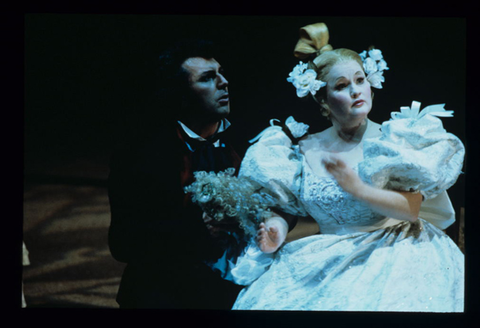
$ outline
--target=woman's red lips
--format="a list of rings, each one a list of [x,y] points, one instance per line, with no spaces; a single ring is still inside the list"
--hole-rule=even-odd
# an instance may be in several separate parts
[[[358,100],[354,102],[352,106],[352,107],[363,104],[365,101],[363,100]]]

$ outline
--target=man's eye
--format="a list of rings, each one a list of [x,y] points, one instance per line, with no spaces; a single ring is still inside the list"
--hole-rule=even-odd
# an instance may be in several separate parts
[[[215,78],[216,76],[216,74],[206,74],[208,75],[203,75],[200,80],[200,81],[205,82],[209,81]]]
[[[216,78],[217,77],[217,73],[213,72],[206,72],[200,76],[199,81],[203,82],[207,82]]]

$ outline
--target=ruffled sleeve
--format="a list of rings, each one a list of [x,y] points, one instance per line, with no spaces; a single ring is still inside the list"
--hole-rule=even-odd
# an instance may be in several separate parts
[[[435,105],[424,108],[420,113],[420,103],[414,101],[411,107],[402,107],[400,112],[392,112],[392,119],[383,123],[381,128],[382,132],[381,137],[364,140],[364,159],[359,165],[359,173],[361,178],[368,183],[377,187],[385,189],[420,192],[426,200],[423,207],[436,223],[443,228],[446,224],[437,220],[439,215],[451,222],[452,214],[450,209],[446,209],[441,213],[433,213],[439,198],[447,197],[445,191],[455,183],[461,173],[465,152],[464,146],[459,138],[445,130],[441,121],[437,116],[451,118],[453,111],[446,111],[442,105]]]
[[[268,270],[274,259],[274,253],[264,253],[258,248],[256,244],[252,242],[253,243],[248,244],[243,253],[237,258],[235,264],[233,261],[229,261],[229,267],[228,274],[223,278],[232,281],[237,285],[248,286],[260,277],[264,273]]]
[[[302,123],[297,122],[290,116],[286,121],[283,128],[274,124],[275,119],[270,121],[271,125],[250,142],[254,144],[249,147],[242,162],[239,173],[239,178],[247,178],[257,183],[276,200],[276,207],[289,214],[301,216],[305,216],[306,212],[299,200],[300,182],[302,174],[302,162],[298,147],[295,143],[295,139],[302,137],[308,131],[308,126]],[[274,259],[274,254],[263,253],[252,240],[241,256],[237,258],[236,263],[230,263],[228,279],[240,285],[249,285],[264,273],[270,266]]]
[[[271,126],[264,130],[261,134],[250,142],[255,142],[247,151],[241,165],[239,173],[239,177],[247,177],[256,182],[269,191],[269,193],[276,195],[278,202],[278,207],[285,212],[290,214],[303,216],[307,214],[299,201],[300,182],[302,173],[302,161],[298,146],[293,143],[292,139],[299,138],[305,134],[308,130],[308,125],[296,122],[293,117],[289,117],[285,125],[288,129],[289,136],[285,133],[285,129],[280,126],[273,125],[273,120],[271,120]]]

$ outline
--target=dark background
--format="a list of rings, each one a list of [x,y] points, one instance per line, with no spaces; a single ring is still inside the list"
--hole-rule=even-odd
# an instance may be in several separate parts
[[[230,85],[232,130],[236,139],[246,147],[248,141],[265,128],[271,118],[284,119],[290,115],[310,125],[311,133],[329,127],[329,122],[321,116],[315,103],[297,98],[293,86],[285,80],[298,61],[293,54],[300,26],[324,21],[330,29],[330,43],[334,48],[345,47],[360,52],[373,45],[382,50],[390,70],[386,71],[384,89],[376,90],[373,110],[369,117],[379,123],[390,118],[390,112],[399,110],[400,106],[411,106],[412,99],[421,102],[423,107],[444,102],[446,110],[455,110],[454,117],[442,119],[446,129],[459,137],[467,146],[465,173],[449,191],[457,216],[457,225],[447,232],[457,238],[460,209],[466,207],[466,221],[467,309],[475,309],[475,249],[476,219],[474,201],[477,185],[472,160],[477,160],[474,112],[478,106],[475,101],[477,73],[472,68],[478,66],[471,41],[467,44],[467,22],[470,41],[478,36],[471,31],[472,19],[431,17],[376,17],[322,16],[174,15],[128,14],[130,6],[124,5],[118,14],[82,14],[78,13],[28,14],[24,15],[24,86],[23,137],[24,191],[55,185],[71,188],[95,188],[105,202],[108,159],[117,140],[124,135],[124,128],[149,106],[155,78],[154,69],[158,55],[165,46],[179,38],[194,37],[209,38],[222,43],[224,52],[219,60],[226,71]],[[36,236],[37,229],[30,230],[26,240],[33,264],[24,270],[41,268],[51,262],[34,263],[41,256],[63,257],[65,248],[56,246],[80,247],[84,244],[106,248],[106,231],[104,226],[91,242],[79,242],[91,232],[80,233],[76,239],[61,231],[57,235],[70,240],[52,241],[50,236]],[[104,261],[87,270],[80,265],[75,272],[83,279],[122,274],[112,262]],[[45,288],[37,298],[27,297],[27,303],[60,306],[44,296],[51,291]],[[407,15],[419,13],[416,3],[413,11],[398,4],[392,6]],[[247,316],[249,327],[254,321],[264,324],[262,315],[253,313]],[[74,300],[62,306],[87,307],[91,304]],[[297,323],[282,315],[277,321],[292,327]],[[37,197],[46,204],[58,196],[41,194]],[[357,318],[340,313],[334,322]],[[3,64],[9,69],[16,69],[17,59]],[[442,14],[455,15],[449,6]],[[373,4],[365,2],[366,10],[372,10]],[[303,3],[298,3],[301,13],[305,12]],[[70,218],[60,212],[58,219]],[[432,14],[430,5],[423,13]],[[59,271],[63,281],[67,273]],[[77,202],[72,202],[72,208],[77,208]],[[403,315],[398,325],[405,323]],[[110,305],[114,296],[108,295]],[[13,135],[5,140],[8,145]],[[76,321],[82,316],[71,316]],[[116,12],[103,9],[98,12]],[[70,225],[75,219],[68,219]]]
[[[165,46],[180,38],[202,37],[217,41],[224,51],[218,59],[225,68],[230,87],[232,113],[229,119],[235,128],[235,136],[245,148],[249,140],[266,127],[271,118],[284,119],[290,115],[310,125],[310,132],[320,131],[329,126],[329,122],[320,115],[317,105],[311,100],[297,98],[293,86],[285,80],[298,61],[293,54],[300,26],[325,21],[330,31],[330,44],[335,48],[345,47],[360,52],[372,45],[382,50],[390,70],[386,71],[384,89],[376,90],[373,110],[369,117],[374,121],[381,122],[390,118],[390,112],[399,110],[400,106],[411,106],[412,99],[421,102],[423,107],[434,104],[446,103],[445,109],[455,111],[454,118],[442,118],[445,128],[465,142],[466,84],[466,20],[461,18],[414,17],[410,18],[384,17],[262,16],[227,15],[178,15],[116,14],[26,14],[25,19],[25,59],[24,158],[26,180],[38,178],[39,168],[53,161],[66,161],[78,158],[107,158],[127,124],[151,105],[150,99],[154,91],[155,67],[158,55]],[[464,206],[464,175],[449,192],[457,211]]]
[[[300,26],[323,21],[329,26],[332,47],[346,47],[360,52],[372,44],[382,50],[390,70],[385,72],[384,89],[376,91],[371,119],[378,122],[388,119],[391,111],[398,111],[400,106],[409,106],[412,100],[420,101],[423,106],[446,102],[446,109],[455,111],[455,117],[443,119],[445,128],[466,143],[468,168],[449,192],[457,212],[467,203],[467,276],[467,308],[476,311],[476,281],[475,240],[477,219],[475,201],[477,182],[474,162],[477,156],[474,113],[478,106],[475,102],[478,61],[475,50],[467,52],[467,15],[468,19],[469,50],[474,50],[477,37],[471,28],[478,20],[471,7],[461,2],[423,6],[419,3],[396,2],[378,7],[373,3],[360,3],[354,7],[343,1],[333,12],[343,15],[364,13],[364,17],[297,16],[196,15],[166,16],[134,13],[148,13],[141,4],[116,2],[114,6],[94,4],[57,4],[53,1],[48,4],[27,4],[31,14],[10,16],[8,12],[1,18],[6,33],[4,54],[9,59],[3,62],[5,71],[13,72],[12,85],[3,85],[8,97],[19,80],[17,71],[24,63],[23,91],[8,112],[17,115],[16,109],[23,98],[23,166],[24,190],[47,183],[64,183],[82,186],[99,186],[100,193],[105,196],[105,177],[108,172],[107,163],[113,146],[130,120],[146,106],[153,91],[153,69],[158,55],[165,45],[178,38],[199,36],[224,42],[227,55],[219,60],[228,73],[232,103],[230,121],[235,125],[238,141],[246,141],[265,128],[271,118],[283,119],[290,115],[309,124],[313,132],[329,126],[312,101],[302,101],[296,97],[294,88],[285,79],[298,61],[292,56]],[[258,11],[259,2],[254,6],[231,2],[216,6],[200,2],[184,6],[179,4],[180,12],[214,12],[215,8],[229,8],[246,13]],[[302,2],[287,3],[285,14],[314,12],[331,14],[326,2],[314,6]],[[404,325],[406,317],[398,318],[386,314],[368,321],[369,326],[384,326],[386,318],[394,318],[386,325],[395,326]],[[358,315],[313,317],[312,323],[331,320],[336,323],[350,320],[358,325]],[[8,151],[22,147],[11,146],[15,129],[7,115],[4,126]],[[251,313],[243,326],[267,325],[262,314]],[[298,326],[298,318],[278,314],[277,326]],[[88,280],[93,273],[103,276],[112,266],[96,266],[86,275],[83,267],[78,268]],[[45,248],[40,247],[50,236],[28,244],[31,255],[40,254]],[[67,312],[73,320],[90,319],[89,312]],[[463,316],[450,316],[451,327],[467,322]],[[160,2],[155,12],[175,12]],[[72,162],[77,164],[56,175],[51,173]],[[279,11],[278,4],[262,11],[266,14]],[[221,315],[208,324],[226,324]],[[20,284],[16,265],[11,277]],[[65,181],[65,176],[80,176],[80,180]],[[388,17],[368,17],[379,12],[384,11]],[[420,316],[412,316],[412,325],[422,321]],[[61,257],[64,249],[57,247],[53,253]],[[30,312],[32,321],[37,319],[41,312]],[[48,202],[56,195],[42,195]],[[51,322],[51,312],[42,312],[46,317]],[[440,15],[460,18],[439,18],[431,15]],[[435,316],[441,323],[449,318]],[[431,323],[433,317],[427,316],[424,322]],[[18,293],[17,285],[12,284],[14,293]],[[106,247],[104,238],[99,246]],[[465,90],[469,89],[468,103]],[[465,194],[465,184],[470,192]]]

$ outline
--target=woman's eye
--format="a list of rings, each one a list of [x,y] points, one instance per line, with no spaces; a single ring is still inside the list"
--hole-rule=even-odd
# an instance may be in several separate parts
[[[337,90],[341,90],[345,88],[346,86],[347,85],[343,83],[338,85],[334,88]]]
[[[361,77],[357,79],[357,83],[361,83],[360,84],[364,82],[365,78],[363,77]]]

